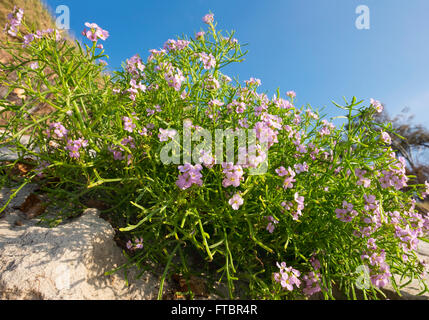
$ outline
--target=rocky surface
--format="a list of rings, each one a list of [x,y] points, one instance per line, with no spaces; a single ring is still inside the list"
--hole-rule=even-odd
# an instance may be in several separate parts
[[[37,219],[26,220],[18,210],[9,211],[4,218],[0,218],[0,299],[132,299],[155,299],[158,291],[159,280],[157,276],[145,272],[140,279],[136,279],[137,271],[133,269],[128,271],[128,278],[130,286],[127,286],[123,273],[120,271],[109,276],[103,274],[123,264],[125,260],[120,249],[113,240],[114,231],[110,224],[99,217],[97,209],[87,209],[81,216],[73,221],[51,228],[36,225]],[[18,205],[24,199],[19,193],[11,207]],[[22,190],[21,195],[32,189],[30,185],[26,190]],[[0,196],[0,204],[5,200]]]

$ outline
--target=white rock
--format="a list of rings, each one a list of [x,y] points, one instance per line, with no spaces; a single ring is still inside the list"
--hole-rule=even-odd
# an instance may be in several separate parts
[[[128,288],[121,271],[106,277],[104,273],[123,264],[125,260],[120,249],[113,240],[114,231],[108,222],[98,217],[97,209],[87,209],[82,216],[71,222],[52,228],[47,228],[35,225],[35,220],[25,220],[23,226],[15,226],[14,222],[20,217],[16,211],[9,214],[4,218],[0,219],[0,299],[150,299],[155,299],[157,294],[159,280],[155,275],[145,273],[139,280],[135,279],[136,271],[131,269],[128,275],[130,283]]]

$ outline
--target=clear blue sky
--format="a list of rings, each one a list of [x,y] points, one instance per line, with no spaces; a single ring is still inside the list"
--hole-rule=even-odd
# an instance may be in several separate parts
[[[405,107],[410,107],[410,113],[415,114],[415,123],[429,124],[429,21],[429,0],[269,0],[265,1],[239,0],[176,0],[172,1],[146,0],[137,1],[123,0],[45,0],[53,11],[59,5],[66,5],[70,8],[72,32],[79,38],[85,22],[94,22],[111,33],[105,44],[106,53],[110,56],[109,65],[112,69],[119,68],[122,61],[137,53],[146,58],[149,49],[162,47],[165,40],[184,34],[193,36],[195,32],[207,26],[201,21],[202,16],[212,10],[219,28],[225,30],[236,30],[236,37],[242,43],[247,43],[249,52],[244,62],[229,69],[228,74],[244,80],[253,76],[262,79],[262,90],[272,96],[279,86],[283,95],[288,89],[297,91],[298,104],[310,104],[314,107],[328,106],[326,110],[330,116],[339,115],[341,111],[332,106],[331,99],[341,103],[343,95],[349,98],[354,95],[367,101],[372,98],[382,101],[391,115],[397,114]],[[370,30],[358,30],[355,26],[356,15],[355,10],[358,5],[367,5],[370,10]]]

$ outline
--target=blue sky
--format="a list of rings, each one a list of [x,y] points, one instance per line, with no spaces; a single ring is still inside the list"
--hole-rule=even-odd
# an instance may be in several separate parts
[[[279,86],[282,94],[289,90],[296,90],[299,105],[308,103],[317,108],[325,106],[329,116],[339,115],[342,111],[332,106],[331,99],[341,103],[343,95],[349,99],[354,95],[359,99],[375,98],[383,102],[391,115],[396,115],[406,106],[415,117],[415,122],[427,125],[429,121],[429,20],[429,0],[269,0],[263,1],[241,0],[177,0],[173,1],[145,0],[140,1],[120,0],[44,0],[54,12],[57,5],[67,5],[70,9],[71,30],[79,40],[85,22],[94,22],[110,32],[110,36],[104,44],[111,69],[119,68],[122,61],[137,53],[146,58],[149,49],[162,47],[166,40],[184,34],[191,36],[206,26],[200,19],[211,10],[214,14],[220,30],[236,30],[236,38],[242,43],[247,43],[248,53],[244,62],[229,68],[227,73],[231,76],[237,76],[243,81],[253,76],[262,80],[261,90],[272,96]],[[370,30],[358,30],[354,24],[358,16],[355,12],[357,5],[367,5],[370,10]]]

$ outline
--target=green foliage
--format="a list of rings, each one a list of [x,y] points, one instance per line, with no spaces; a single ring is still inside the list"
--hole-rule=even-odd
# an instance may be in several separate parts
[[[390,273],[422,280],[423,265],[415,254],[415,243],[427,227],[429,221],[414,211],[414,198],[420,195],[420,184],[401,192],[401,184],[406,182],[402,162],[397,160],[372,123],[376,110],[372,104],[368,108],[355,98],[344,106],[336,105],[347,112],[344,125],[337,129],[309,108],[295,106],[293,94],[286,100],[257,93],[258,81],[253,78],[244,86],[221,73],[225,66],[243,60],[244,54],[232,34],[223,35],[211,22],[205,35],[175,48],[153,52],[144,65],[138,56],[129,59],[121,70],[109,75],[100,60],[106,57],[95,41],[89,46],[56,39],[55,33],[35,40],[25,47],[17,39],[1,44],[13,56],[13,62],[1,65],[0,82],[12,91],[18,87],[26,92],[21,104],[11,103],[6,97],[0,101],[1,113],[12,112],[13,116],[2,128],[2,145],[14,145],[21,159],[32,157],[39,166],[26,176],[24,183],[35,181],[57,201],[66,201],[76,208],[68,214],[75,215],[85,199],[97,198],[110,206],[103,213],[121,232],[121,237],[131,243],[124,251],[129,258],[129,265],[135,264],[144,270],[151,264],[165,266],[162,282],[173,272],[192,273],[205,272],[209,280],[227,281],[231,299],[235,294],[235,284],[242,283],[248,290],[242,295],[260,299],[299,298],[304,297],[312,271],[325,299],[335,298],[333,291],[337,286],[349,299],[356,298],[359,291],[366,298],[382,298],[378,277],[386,276],[397,285]],[[200,127],[214,135],[216,129],[239,128],[245,120],[250,128],[263,125],[271,139],[267,149],[268,171],[261,175],[249,175],[249,167],[243,166],[243,175],[238,186],[224,186],[225,174],[220,164],[206,165],[201,169],[202,185],[195,184],[181,189],[177,184],[179,173],[177,164],[163,164],[160,154],[166,142],[160,141],[161,129],[175,129],[178,137],[184,137],[186,120],[192,120],[194,136]],[[280,280],[278,263],[282,262],[300,271],[301,287],[290,290]],[[362,265],[369,266],[372,283],[357,291],[357,282],[362,275],[355,271]],[[291,187],[284,187],[286,179],[275,170],[283,166],[295,170]],[[38,103],[47,104],[55,109],[50,114],[34,115],[30,108]],[[229,203],[235,193],[245,201],[236,209]],[[211,55],[216,63],[210,66],[201,58]],[[296,165],[308,164],[308,169],[298,173]],[[143,239],[143,250],[135,245],[135,239]],[[10,73],[17,73],[16,81],[9,81]],[[376,248],[370,249],[369,239],[375,240]],[[364,254],[383,260],[375,263]],[[28,143],[21,142],[24,135],[30,135]],[[236,111],[241,102],[245,106],[241,113]],[[186,148],[180,145],[182,155]],[[373,195],[375,201],[366,200]],[[347,204],[354,208],[347,211]]]

